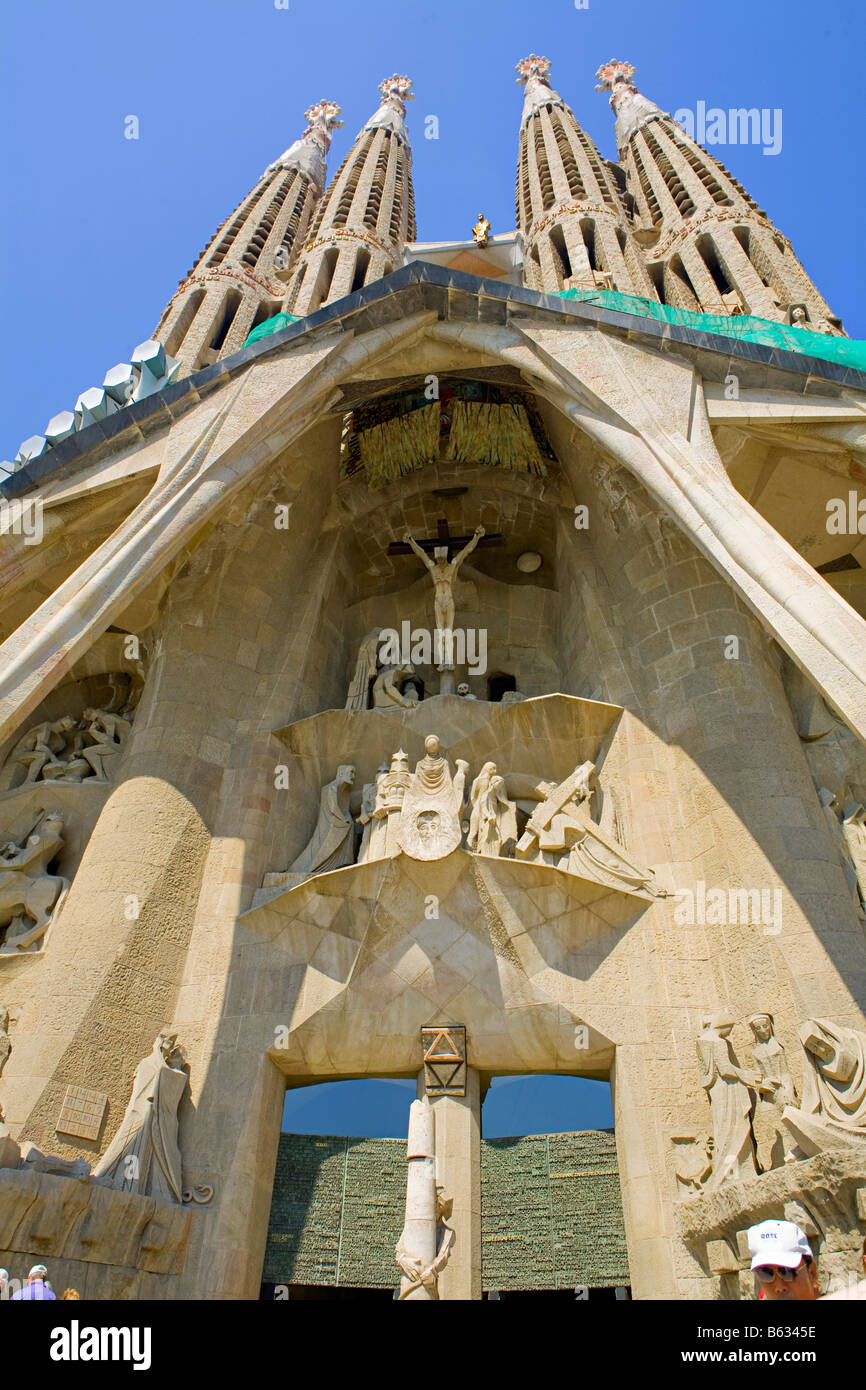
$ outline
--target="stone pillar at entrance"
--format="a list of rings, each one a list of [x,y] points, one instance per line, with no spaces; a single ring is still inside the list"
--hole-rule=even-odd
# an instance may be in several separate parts
[[[454,1201],[449,1223],[455,1233],[455,1242],[449,1261],[439,1277],[439,1298],[445,1300],[481,1300],[480,1078],[476,1069],[466,1066],[465,1096],[442,1095],[429,1097],[435,1123],[436,1181]],[[426,1095],[424,1072],[418,1077],[418,1097]]]

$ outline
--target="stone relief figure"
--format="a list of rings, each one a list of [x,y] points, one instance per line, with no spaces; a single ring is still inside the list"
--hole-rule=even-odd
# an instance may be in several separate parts
[[[714,1141],[711,1135],[700,1138],[693,1135],[672,1136],[672,1143],[678,1147],[675,1151],[674,1168],[680,1197],[692,1196],[703,1191],[712,1173]]]
[[[409,684],[409,678],[415,674],[415,667],[410,663],[396,665],[389,665],[382,668],[373,685],[373,708],[378,709],[413,708],[418,704],[417,698],[407,693],[405,687],[402,691],[397,682],[404,680]]]
[[[592,762],[584,762],[561,784],[542,782],[535,788],[540,801],[533,811],[516,846],[515,858],[552,865],[609,887],[630,891],[641,890],[660,895],[652,880],[652,872],[637,865],[611,835],[592,820],[590,811],[591,781],[595,768]]]
[[[856,802],[847,802],[842,809],[841,827],[849,861],[853,867],[856,880],[860,915],[866,918],[866,807]]]
[[[704,1018],[697,1045],[701,1084],[707,1092],[711,1110],[714,1154],[712,1175],[706,1187],[714,1190],[726,1181],[742,1181],[757,1175],[750,1118],[751,1108],[750,1087],[756,1088],[760,1080],[758,1076],[747,1073],[739,1067],[728,1038],[735,1021],[729,1016],[723,1013]]]
[[[93,1178],[105,1186],[152,1196],[180,1204],[183,1200],[182,1167],[178,1136],[178,1109],[188,1084],[188,1073],[178,1048],[176,1034],[161,1031],[150,1054],[141,1061],[135,1072],[131,1096],[119,1129],[108,1149],[93,1170]]]
[[[363,828],[363,832],[358,857],[359,863],[386,857],[387,809],[381,789],[383,781],[389,771],[389,763],[382,763],[378,769],[375,782],[363,786],[361,813],[358,818]]]
[[[435,1179],[435,1119],[433,1109],[426,1097],[411,1103],[410,1110],[407,1150],[408,1172],[404,1227],[395,1250],[395,1258],[402,1272],[399,1301],[431,1301],[439,1299],[438,1278],[449,1259],[455,1242],[455,1232],[445,1224],[451,1214],[452,1202]]]
[[[337,770],[336,778],[324,787],[321,794],[319,818],[312,839],[291,866],[290,873],[311,874],[325,872],[351,864],[354,859],[354,822],[349,810],[349,801],[355,777],[355,767],[342,764]]]
[[[67,879],[49,872],[49,867],[57,858],[64,846],[64,817],[60,811],[50,811],[41,815],[22,845],[10,841],[0,847],[0,931],[5,931],[0,954],[9,954],[26,949],[42,938],[70,886]]]
[[[367,709],[370,686],[378,668],[378,652],[380,629],[374,628],[365,636],[360,645],[353,676],[349,688],[345,709],[353,711],[363,711]]]
[[[798,1031],[806,1056],[801,1107],[788,1106],[783,1113],[784,1122],[803,1152],[809,1155],[834,1147],[844,1148],[866,1144],[866,1035],[824,1019],[808,1019]]]
[[[796,1095],[788,1067],[784,1049],[775,1036],[773,1015],[766,1013],[757,1013],[747,1020],[755,1041],[752,1050],[752,1056],[760,1071],[761,1077],[752,1124],[756,1143],[758,1164],[761,1171],[767,1171],[794,1157],[794,1149],[787,1131],[782,1124],[782,1112],[786,1106],[796,1104]]]
[[[42,722],[27,732],[15,746],[9,757],[10,764],[19,764],[27,770],[24,780],[27,784],[41,779],[45,767],[55,767],[63,771],[65,762],[58,756],[65,751],[69,737],[76,728],[76,721],[70,716],[64,716],[58,720]]]
[[[444,857],[460,845],[462,837],[461,815],[468,764],[458,759],[456,773],[453,777],[447,759],[441,754],[438,736],[430,735],[425,740],[425,756],[417,763],[404,796],[398,837],[400,847],[411,859],[430,860]]]
[[[411,776],[408,766],[408,757],[404,750],[400,749],[393,756],[389,767],[378,786],[378,795],[384,815],[384,838],[381,843],[383,857],[392,857],[400,851],[399,837],[403,805],[406,792],[411,782]]]
[[[434,587],[434,608],[435,628],[439,631],[453,631],[455,611],[453,587],[459,568],[485,534],[485,527],[477,526],[472,539],[449,563],[447,546],[435,547],[432,560],[415,541],[407,530],[402,539],[422,561],[430,574]]]
[[[11,1053],[12,1047],[9,1031],[10,1021],[8,1008],[0,1005],[0,1077]]]
[[[25,769],[23,784],[38,781],[80,782],[89,778],[100,781],[108,781],[112,763],[122,751],[131,727],[131,721],[123,715],[96,708],[87,708],[78,722],[70,715],[54,721],[45,721],[27,732],[12,750],[7,761],[7,768],[11,768],[11,783],[8,775],[3,779],[10,785],[21,785],[20,770]]]
[[[486,762],[473,782],[470,794],[471,811],[467,841],[468,848],[474,852],[491,857],[512,855],[517,841],[517,825],[516,804],[508,799],[504,778],[498,774],[495,762]]]

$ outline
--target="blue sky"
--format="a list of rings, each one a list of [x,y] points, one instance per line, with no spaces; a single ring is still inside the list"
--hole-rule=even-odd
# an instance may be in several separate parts
[[[564,1076],[495,1077],[482,1105],[482,1130],[484,1139],[566,1131],[614,1126],[610,1087],[607,1083]],[[327,1083],[287,1091],[282,1124],[283,1131],[358,1136],[402,1137],[406,1133],[409,1107],[417,1092],[414,1080],[371,1080]]]
[[[395,70],[413,77],[418,98],[409,106],[420,238],[465,238],[480,208],[499,232],[511,229],[520,99],[513,65],[531,50],[551,57],[554,83],[607,157],[614,157],[612,115],[604,95],[593,92],[595,69],[613,56],[635,63],[639,86],[663,107],[779,107],[783,113],[782,152],[765,157],[758,146],[716,147],[719,155],[786,234],[853,337],[866,337],[862,250],[863,181],[860,82],[845,59],[863,51],[864,7],[849,0],[728,1],[721,9],[684,0],[590,0],[583,10],[570,0],[439,1],[398,7],[380,0],[290,0],[283,10],[272,0],[150,0],[145,7],[108,0],[44,0],[5,8],[0,77],[6,215],[0,229],[3,341],[0,458],[11,457],[21,440],[36,432],[152,332],[163,307],[215,229],[255,182],[264,167],[298,135],[305,106],[323,96],[342,103],[346,125],[333,141],[331,172],[377,103],[376,83]],[[439,140],[423,139],[425,115],[439,118]],[[124,139],[124,117],[139,117],[140,139]]]

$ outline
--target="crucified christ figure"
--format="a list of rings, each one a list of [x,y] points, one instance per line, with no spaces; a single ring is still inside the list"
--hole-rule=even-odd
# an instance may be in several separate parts
[[[455,611],[453,592],[453,584],[460,566],[465,559],[475,548],[485,533],[484,526],[478,526],[468,544],[449,563],[447,546],[435,547],[432,560],[415,541],[407,530],[403,539],[423,562],[430,573],[434,586],[434,606],[435,626],[438,631],[453,631]]]

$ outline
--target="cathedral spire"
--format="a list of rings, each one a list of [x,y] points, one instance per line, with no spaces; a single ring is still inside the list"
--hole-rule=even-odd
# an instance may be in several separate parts
[[[792,248],[733,175],[687,133],[679,122],[636,89],[633,64],[612,59],[597,70],[598,90],[610,92],[619,158],[624,169],[633,221],[659,299],[679,309],[728,315],[744,313],[832,333],[841,332],[841,326],[800,263]]]
[[[292,313],[305,316],[385,275],[403,263],[405,243],[416,236],[409,139],[405,121],[407,102],[413,98],[410,78],[395,74],[379,84],[381,104],[363,127],[320,202],[309,239],[304,246],[286,294],[285,308]]]
[[[621,171],[608,165],[549,81],[551,64],[547,58],[532,54],[517,64],[517,82],[526,86],[520,130],[516,200],[517,227],[524,240],[524,277],[527,287],[550,292],[572,289],[613,289],[654,299],[655,295],[637,247],[633,242],[626,212],[620,194]]]
[[[316,201],[325,187],[325,162],[333,130],[340,127],[338,104],[321,100],[306,111],[307,126],[298,140],[265,170],[254,189],[220,227],[166,307],[154,335],[163,344],[167,353],[180,360],[182,376],[239,350],[252,329],[278,311],[287,276],[310,223]]]
[[[344,122],[338,118],[342,109],[334,102],[320,101],[309,108],[304,114],[308,124],[302,135],[265,171],[266,175],[276,169],[295,169],[305,174],[320,194],[324,191],[326,176],[326,159],[330,147],[333,130],[343,128]]]

